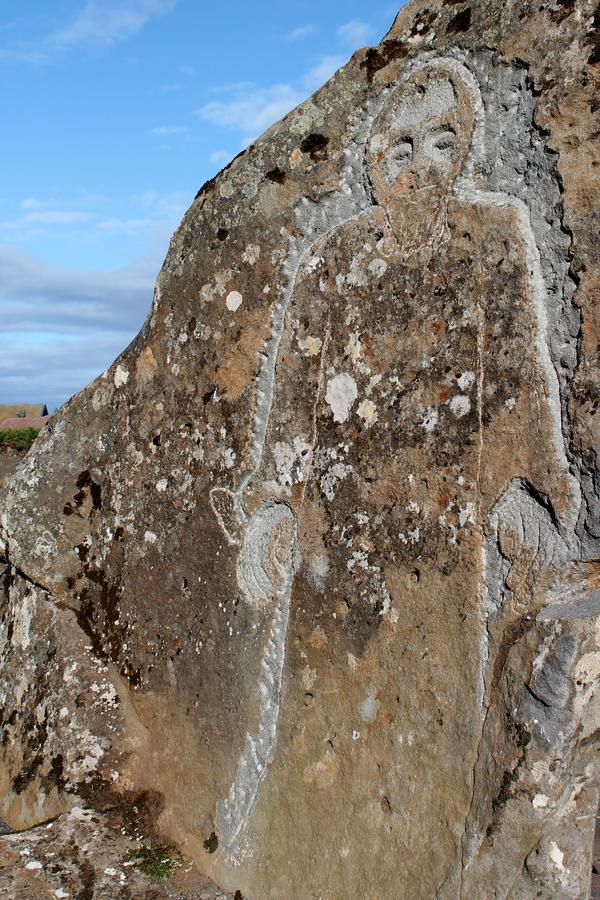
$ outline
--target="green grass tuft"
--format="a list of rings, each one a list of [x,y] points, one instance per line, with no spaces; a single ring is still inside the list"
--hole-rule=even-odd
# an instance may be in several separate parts
[[[161,847],[155,848],[142,844],[138,850],[133,852],[130,859],[135,860],[138,868],[146,874],[153,877],[165,879],[171,877],[174,871],[182,866],[182,861],[180,856],[173,848],[165,847]]]
[[[0,447],[9,447],[16,450],[29,450],[38,434],[40,429],[29,427],[24,428],[0,430]]]

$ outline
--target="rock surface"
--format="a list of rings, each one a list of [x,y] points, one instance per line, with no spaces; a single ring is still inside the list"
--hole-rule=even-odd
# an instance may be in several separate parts
[[[0,485],[14,472],[26,454],[24,451],[11,450],[3,448],[0,448]]]
[[[153,852],[124,836],[106,817],[93,811],[75,807],[53,821],[22,832],[0,837],[0,896],[14,900],[53,900],[63,898],[114,900],[169,900],[234,900],[234,895],[221,893],[208,879],[196,877],[182,861],[166,852]]]
[[[333,79],[201,189],[171,243],[144,329],[112,367],[60,410],[5,488],[2,504],[3,571],[1,815],[13,828],[29,828],[84,804],[125,816],[132,803],[143,810],[148,839],[173,843],[217,883],[248,898],[585,898],[588,892],[597,789],[600,557],[598,244],[596,209],[600,15],[589,0],[508,3],[412,0],[379,47],[358,51]]]

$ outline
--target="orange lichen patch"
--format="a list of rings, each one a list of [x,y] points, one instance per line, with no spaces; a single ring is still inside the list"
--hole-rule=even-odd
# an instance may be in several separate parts
[[[308,643],[312,648],[317,649],[322,649],[326,646],[328,642],[327,637],[324,632],[321,628],[315,628],[312,633],[308,639]]]
[[[157,368],[157,364],[150,346],[146,346],[141,352],[136,362],[136,374],[138,383],[144,384],[148,382],[153,378]]]
[[[595,559],[591,560],[588,560],[583,564],[588,574],[590,585],[590,591],[595,590],[600,588],[600,559]]]
[[[450,501],[452,495],[450,489],[447,485],[443,485],[440,489],[438,493],[438,504],[441,510],[446,509]]]
[[[256,378],[259,361],[259,355],[263,347],[266,336],[264,326],[261,322],[265,315],[260,310],[238,316],[240,332],[240,337],[232,353],[221,361],[215,377],[215,382],[228,399],[235,400],[239,398],[245,389]]]
[[[360,337],[360,340],[363,346],[364,350],[364,355],[371,360],[375,359],[377,355],[376,351],[374,347],[374,342],[372,337],[368,332],[363,332]]]

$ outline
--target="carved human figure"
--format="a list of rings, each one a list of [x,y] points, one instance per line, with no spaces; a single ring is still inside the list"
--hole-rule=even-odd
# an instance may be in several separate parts
[[[416,68],[391,92],[374,124],[365,158],[375,204],[336,228],[307,250],[293,284],[282,334],[275,347],[277,376],[255,469],[234,494],[213,490],[213,506],[232,543],[239,543],[238,580],[249,602],[272,604],[274,626],[265,658],[263,734],[269,732],[257,755],[250,735],[229,800],[221,808],[220,828],[233,844],[253,803],[275,740],[290,601],[296,567],[296,589],[319,599],[324,610],[336,610],[336,634],[329,641],[343,659],[369,657],[379,696],[398,698],[394,717],[412,740],[403,746],[400,770],[380,768],[377,776],[392,807],[403,807],[408,824],[396,837],[418,855],[420,817],[440,821],[435,866],[442,875],[461,838],[471,799],[474,757],[463,752],[469,740],[475,756],[480,730],[485,674],[485,603],[489,602],[485,555],[487,517],[515,479],[547,498],[559,516],[569,503],[569,482],[557,432],[555,387],[544,350],[531,230],[518,200],[481,190],[471,169],[471,149],[481,127],[479,98],[472,74],[453,60],[434,60]],[[446,672],[454,658],[462,660],[465,685],[479,684],[478,691],[458,697],[446,689]],[[322,714],[331,732],[347,732],[349,710],[329,707]],[[384,737],[376,728],[355,750],[368,760]],[[423,693],[435,698],[436,714],[424,712]],[[345,789],[325,800],[336,810]],[[414,791],[414,772],[420,772],[421,792]],[[425,790],[431,800],[425,814],[421,797]],[[311,520],[312,538],[307,538],[303,520]],[[432,840],[430,824],[421,831]]]

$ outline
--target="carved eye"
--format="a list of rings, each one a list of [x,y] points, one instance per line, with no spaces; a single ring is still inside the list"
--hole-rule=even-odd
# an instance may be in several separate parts
[[[434,137],[432,143],[432,149],[446,156],[451,155],[454,149],[454,145],[456,140],[456,134],[448,128],[448,131],[443,131]]]
[[[437,138],[434,144],[434,148],[439,151],[449,151],[453,150],[454,146],[454,135],[449,134],[446,136],[441,136]]]
[[[455,148],[456,134],[452,129],[448,128],[430,136],[425,143],[425,150],[428,156],[433,160],[445,166],[451,165],[453,159]]]
[[[403,137],[397,140],[387,155],[387,166],[388,176],[391,180],[395,180],[406,168],[411,163],[413,152],[413,148],[412,139]]]
[[[392,152],[392,158],[399,161],[407,159],[412,156],[413,149],[412,140],[409,138],[401,138],[396,144]]]

